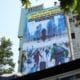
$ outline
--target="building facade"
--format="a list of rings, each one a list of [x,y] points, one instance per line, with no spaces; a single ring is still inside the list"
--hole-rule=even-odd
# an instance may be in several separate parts
[[[49,59],[47,60],[51,59],[47,56],[50,56],[51,58],[51,55],[46,55],[46,59],[44,54],[47,54],[48,50],[49,51],[47,48],[51,48],[50,49],[51,52],[52,45],[51,44],[55,43],[62,47],[66,48],[65,53],[67,49],[68,56],[65,61],[66,62],[61,61],[64,59],[62,57],[58,57],[60,61],[58,62],[57,63],[58,59],[53,60],[53,63],[58,65],[64,63],[69,62],[73,60],[79,59],[80,57],[80,44],[79,40],[80,36],[80,29],[79,24],[77,28],[76,23],[76,19],[74,17],[75,15],[70,14],[66,15],[57,7],[58,8],[54,8],[46,9],[46,10],[41,6],[29,9],[30,10],[24,9],[22,9],[21,12],[21,17],[20,21],[19,32],[18,36],[20,40],[19,49],[19,71],[23,73],[24,74],[34,73],[41,70],[46,69],[44,64],[46,64],[47,65],[46,67],[48,68],[53,67],[55,66],[49,63],[47,64],[45,62],[40,64],[38,64],[42,61],[42,57],[45,57],[43,58],[44,60]],[[78,80],[77,75],[79,76],[80,72],[76,70],[66,73],[57,75],[49,78],[45,78],[44,80],[74,80]],[[39,54],[39,51],[43,52],[42,53],[43,54]],[[33,52],[37,53],[33,56],[31,56],[35,53]],[[39,65],[41,65],[43,66],[39,68]],[[32,62],[34,64],[29,64]],[[25,66],[25,63],[29,63],[27,64]],[[74,72],[77,74],[72,74]],[[48,47],[46,48],[45,48],[46,45]],[[43,44],[44,41],[45,44]],[[45,50],[45,53],[43,51]],[[27,56],[25,55],[26,53],[27,55]],[[43,13],[40,12],[42,11]],[[36,42],[37,39],[37,44]],[[66,46],[63,45],[65,44]],[[26,69],[27,66],[27,71]],[[33,28],[34,26],[35,28]],[[46,43],[45,41],[46,39]],[[41,42],[42,40],[43,42]],[[40,41],[40,45],[39,43]],[[58,51],[60,50],[56,50]],[[57,53],[59,52],[55,52]],[[35,67],[35,71],[34,69]],[[34,9],[36,10],[33,10]],[[35,26],[36,24],[36,27]],[[45,26],[47,27],[44,27]],[[37,50],[38,49],[40,50]],[[33,59],[35,60],[32,60]],[[55,61],[57,62],[54,62]],[[79,73],[76,73],[77,72]],[[70,75],[71,74],[73,75]]]

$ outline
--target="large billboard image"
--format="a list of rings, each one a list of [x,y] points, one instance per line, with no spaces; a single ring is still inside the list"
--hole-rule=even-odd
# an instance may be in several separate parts
[[[27,23],[27,26],[25,30],[26,30],[25,34],[24,38],[25,36],[25,41],[32,41],[41,40],[45,40],[49,38],[57,36],[62,36],[60,35],[66,34],[66,29],[65,25],[66,27],[65,18],[63,14],[59,14],[57,15],[56,15],[46,20],[38,21],[32,21]]]
[[[38,19],[37,17],[37,19],[29,20],[26,19],[26,25],[24,31],[23,49],[23,53],[22,66],[22,73],[24,74],[28,74],[32,73],[46,69],[53,67],[57,65],[59,65],[70,61],[70,56],[71,58],[70,52],[70,48],[68,34],[66,22],[66,19],[63,13],[61,12],[57,14],[51,14],[53,15],[49,17],[49,16],[45,18],[42,17]]]

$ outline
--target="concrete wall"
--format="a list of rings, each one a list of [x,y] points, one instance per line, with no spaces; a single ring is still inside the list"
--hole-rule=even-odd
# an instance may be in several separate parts
[[[73,32],[75,36],[76,37],[72,39],[73,48],[74,52],[75,59],[80,58],[80,25],[76,26],[75,19],[73,19],[73,15],[69,15],[70,19],[72,19],[72,21],[70,21],[70,29],[72,34]]]

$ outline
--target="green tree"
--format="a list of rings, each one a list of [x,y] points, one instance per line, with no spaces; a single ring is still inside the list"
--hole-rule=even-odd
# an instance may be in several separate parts
[[[71,9],[72,9],[74,2],[74,0],[59,0],[60,2],[61,10],[62,8],[64,12],[69,12],[70,10]]]
[[[80,25],[80,0],[59,0],[60,2],[60,6],[62,10],[63,10],[66,15],[69,13],[75,14],[74,21],[75,19],[75,26],[78,27],[76,26]]]
[[[21,0],[22,6],[23,6],[27,9],[31,4],[32,3],[28,0]]]
[[[12,43],[11,43],[10,39],[5,39],[7,38],[3,37],[0,39],[0,74],[8,73],[12,73],[10,72],[14,71],[15,64],[13,62],[12,55],[13,57],[13,52],[11,50]]]
[[[59,0],[60,2],[61,9],[66,13],[70,12],[74,12],[77,16],[79,19],[80,15],[80,0]]]

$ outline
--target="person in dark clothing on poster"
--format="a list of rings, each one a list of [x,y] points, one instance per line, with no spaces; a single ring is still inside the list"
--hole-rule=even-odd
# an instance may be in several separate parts
[[[55,59],[55,65],[58,65],[60,62],[61,64],[65,62],[65,56],[66,58],[68,54],[68,50],[67,50],[62,47],[57,45],[58,44],[53,44],[53,46],[51,50],[51,59],[49,60]]]
[[[44,27],[41,32],[41,40],[45,41],[47,37],[46,33],[46,29]]]
[[[36,50],[33,55],[34,55],[34,58],[36,70],[38,69],[39,57],[39,55],[42,59],[42,55],[41,55],[39,50],[37,48]]]
[[[49,50],[48,49],[45,50],[46,54],[47,56],[49,52]]]

